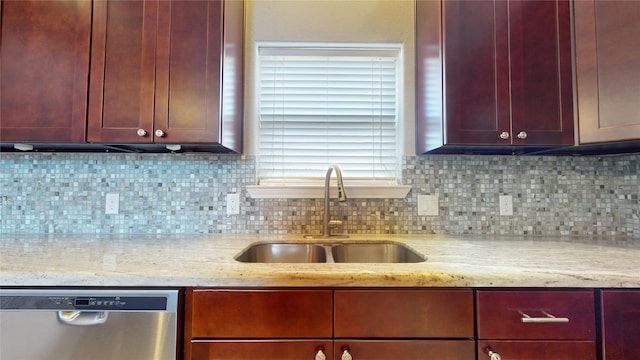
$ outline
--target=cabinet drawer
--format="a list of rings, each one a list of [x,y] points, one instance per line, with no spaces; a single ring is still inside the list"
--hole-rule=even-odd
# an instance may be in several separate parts
[[[482,339],[525,339],[588,340],[595,339],[595,320],[594,297],[592,291],[477,291],[478,337]]]
[[[471,340],[363,340],[340,340],[334,342],[334,359],[342,359],[345,348],[354,359],[381,360],[404,360],[427,359],[452,360],[462,360],[475,359],[475,342]]]
[[[192,343],[192,360],[243,360],[250,359],[273,360],[289,360],[314,359],[315,356],[320,348],[329,360],[332,349],[332,344],[331,340],[267,340],[241,341],[196,341]]]
[[[478,359],[490,359],[488,349],[500,355],[502,360],[538,360],[542,359],[565,360],[596,360],[596,346],[595,341],[517,341],[495,340],[484,340],[478,342]]]
[[[187,321],[192,321],[191,338],[332,338],[332,291],[328,290],[227,290],[205,289],[192,291],[191,316]]]
[[[473,314],[473,295],[472,290],[336,290],[334,296],[335,311],[334,316],[334,333],[336,338],[469,338],[474,337]]]

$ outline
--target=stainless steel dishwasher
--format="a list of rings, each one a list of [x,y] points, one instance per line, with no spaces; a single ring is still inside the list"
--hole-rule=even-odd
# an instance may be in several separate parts
[[[133,360],[176,360],[177,313],[178,290],[105,290],[71,289],[67,290],[21,289],[0,289],[0,360],[38,360],[42,359],[81,360],[112,360],[116,359]]]

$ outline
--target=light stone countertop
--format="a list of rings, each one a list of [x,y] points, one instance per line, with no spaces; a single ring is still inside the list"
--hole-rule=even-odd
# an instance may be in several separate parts
[[[352,236],[350,240],[399,241],[427,256],[427,262],[406,264],[358,264],[336,263],[302,264],[274,264],[242,263],[234,260],[235,256],[253,242],[274,240],[281,241],[304,241],[300,235],[151,235],[4,235],[0,236],[0,286],[150,286],[173,287],[196,286],[229,287],[348,287],[371,286],[392,287],[590,287],[640,288],[640,240],[605,238],[566,238],[556,237],[422,235],[418,236],[390,235]]]

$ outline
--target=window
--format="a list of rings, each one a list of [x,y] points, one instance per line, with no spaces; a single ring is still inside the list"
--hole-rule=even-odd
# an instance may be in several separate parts
[[[400,46],[372,47],[324,47],[260,46],[258,50],[259,84],[259,142],[258,175],[260,183],[296,179],[322,178],[330,164],[340,164],[344,178],[395,181],[399,180],[400,168],[398,141],[398,95]]]

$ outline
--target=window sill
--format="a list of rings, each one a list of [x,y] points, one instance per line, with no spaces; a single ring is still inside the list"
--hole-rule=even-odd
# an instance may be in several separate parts
[[[247,185],[247,191],[251,197],[259,199],[264,198],[293,199],[313,199],[324,198],[324,185]],[[410,185],[350,185],[345,184],[345,191],[348,198],[355,199],[390,199],[394,198],[398,199],[405,198],[411,189]],[[333,183],[330,190],[330,196],[333,198],[337,197],[337,189]]]

